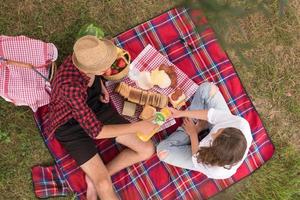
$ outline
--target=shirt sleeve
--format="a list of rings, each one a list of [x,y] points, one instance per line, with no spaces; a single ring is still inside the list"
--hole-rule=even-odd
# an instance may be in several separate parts
[[[69,85],[62,88],[65,99],[72,109],[72,113],[73,117],[80,125],[86,132],[91,138],[93,138],[97,137],[97,136],[101,130],[103,125],[102,124],[97,118],[93,111],[90,109],[86,103],[86,99],[84,97],[84,93],[83,89],[78,86]]]
[[[212,124],[216,124],[224,122],[234,121],[239,119],[239,117],[231,114],[231,113],[221,110],[213,109],[215,108],[211,108],[208,110],[207,119],[208,117],[208,122]]]

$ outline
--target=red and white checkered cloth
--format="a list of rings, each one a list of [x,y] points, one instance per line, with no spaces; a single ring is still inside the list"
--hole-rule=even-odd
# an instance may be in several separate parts
[[[164,56],[160,53],[151,45],[147,45],[141,53],[135,58],[131,64],[131,68],[135,68],[141,71],[151,71],[157,68],[161,65],[164,64],[168,66],[173,66],[177,75],[177,87],[182,89],[183,93],[187,96],[187,100],[194,94],[198,87],[198,85],[188,77],[188,76],[172,63]],[[124,102],[124,98],[115,92],[113,92],[118,83],[113,81],[107,81],[107,88],[110,94],[112,102],[116,108],[121,115]],[[159,93],[169,96],[168,95],[176,90],[170,87],[163,89],[157,86],[155,86],[149,90],[151,91]],[[132,122],[138,121],[138,117],[142,110],[142,106],[138,106],[136,112],[135,117],[131,117],[123,116],[127,119]],[[160,130],[163,130],[175,124],[175,120],[172,118],[165,123],[160,127]],[[127,76],[121,81],[126,83],[131,86],[138,88],[135,82]]]
[[[6,65],[4,62],[0,63],[0,96],[6,100],[15,104],[16,105],[28,105],[34,112],[40,107],[49,103],[50,99],[48,94],[45,89],[45,80],[39,75],[31,69],[12,65]],[[6,36],[0,35],[0,56],[10,60],[31,64],[36,67],[37,70],[47,78],[49,73],[48,65],[57,59],[57,48],[51,43],[46,43],[42,41],[29,38],[25,36]]]

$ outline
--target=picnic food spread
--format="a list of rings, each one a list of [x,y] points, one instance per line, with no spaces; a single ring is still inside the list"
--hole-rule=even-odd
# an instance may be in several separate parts
[[[150,139],[160,128],[161,125],[167,124],[166,122],[171,115],[171,112],[167,108],[169,101],[173,107],[179,109],[185,104],[187,97],[184,93],[187,89],[183,81],[184,74],[179,72],[177,68],[170,64],[164,64],[162,63],[154,65],[150,68],[148,64],[142,64],[147,67],[145,68],[138,67],[134,64],[129,67],[130,60],[125,61],[120,57],[105,74],[108,80],[114,80],[110,78],[123,73],[123,69],[129,69],[120,77],[114,79],[117,80],[124,78],[124,80],[117,82],[112,90],[117,94],[124,98],[124,100],[116,100],[123,104],[119,112],[124,115],[136,120],[140,119],[145,120],[154,118],[153,123],[159,125],[159,127],[149,134],[137,133],[137,135],[141,140],[146,141]],[[162,110],[157,113],[157,108]],[[179,85],[184,88],[183,89],[179,88]],[[126,77],[129,72],[128,78]]]

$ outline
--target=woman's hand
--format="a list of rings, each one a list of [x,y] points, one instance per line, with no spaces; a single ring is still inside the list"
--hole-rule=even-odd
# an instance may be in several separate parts
[[[104,84],[103,83],[102,79],[101,82],[101,90],[100,101],[103,103],[109,103],[110,99],[109,93],[108,92]]]
[[[197,129],[197,124],[196,124],[191,120],[193,119],[188,118],[184,118],[182,127],[183,127],[186,133],[190,136],[196,135],[198,134]]]
[[[183,128],[184,128],[186,133],[190,136],[191,143],[191,147],[192,153],[193,155],[197,153],[199,148],[199,142],[198,138],[197,125],[199,124],[195,124],[191,118],[184,118],[183,123]]]

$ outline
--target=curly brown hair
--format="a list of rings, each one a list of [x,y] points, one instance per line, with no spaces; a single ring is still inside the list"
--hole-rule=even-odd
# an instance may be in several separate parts
[[[224,129],[217,138],[214,139],[212,145],[209,147],[200,147],[200,148],[197,154],[197,161],[208,165],[217,166],[221,166],[223,167],[227,165],[231,166],[233,165],[242,159],[247,147],[247,143],[246,139],[243,134],[239,129],[230,127]]]

